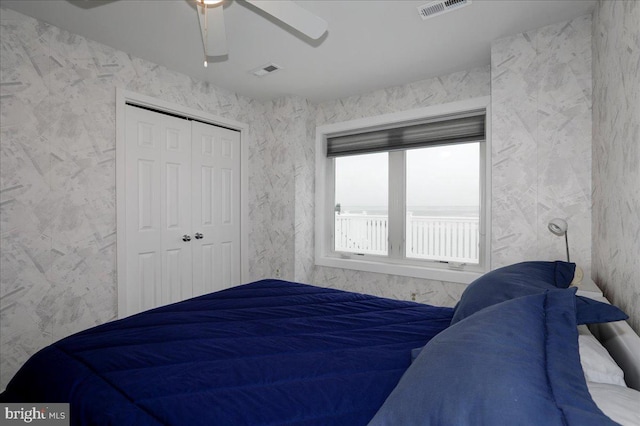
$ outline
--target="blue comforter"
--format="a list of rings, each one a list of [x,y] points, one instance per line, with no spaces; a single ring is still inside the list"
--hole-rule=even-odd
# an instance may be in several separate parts
[[[364,425],[373,417],[411,362],[411,349],[422,346],[450,324],[453,309],[399,301],[276,280],[263,280],[159,308],[93,328],[66,338],[44,349],[32,357],[15,376],[0,399],[4,402],[70,402],[72,423],[96,425],[328,425]]]

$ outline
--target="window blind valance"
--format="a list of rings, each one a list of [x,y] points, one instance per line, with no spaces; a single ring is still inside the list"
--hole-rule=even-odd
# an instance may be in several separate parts
[[[416,148],[441,145],[480,141],[485,139],[485,114],[483,110],[470,115],[441,117],[425,122],[401,127],[377,130],[361,133],[327,138],[327,157],[332,157]]]

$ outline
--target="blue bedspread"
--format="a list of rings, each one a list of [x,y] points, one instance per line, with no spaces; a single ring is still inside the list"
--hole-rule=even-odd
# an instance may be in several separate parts
[[[4,402],[70,402],[73,424],[146,425],[365,425],[374,415],[411,363],[411,349],[421,346],[449,325],[453,309],[394,300],[276,280],[263,280],[156,309],[90,329],[57,342],[34,355],[16,375],[0,398]]]

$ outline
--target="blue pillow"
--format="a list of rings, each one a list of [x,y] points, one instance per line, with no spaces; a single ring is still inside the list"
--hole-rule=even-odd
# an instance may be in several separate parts
[[[518,263],[494,270],[485,274],[471,283],[463,293],[461,299],[456,306],[451,323],[452,325],[486,307],[508,300],[519,297],[541,293],[548,289],[561,288],[567,288],[571,283],[575,269],[575,264],[558,261],[552,262],[536,261]],[[583,324],[598,323],[624,320],[629,317],[617,307],[577,295],[577,324]]]
[[[535,295],[522,297],[491,306],[441,332],[427,344],[368,425],[474,425],[478,424],[559,425],[611,425],[616,424],[602,413],[591,398],[587,388],[579,357],[575,307],[575,289],[562,290],[556,289]]]
[[[615,306],[588,298],[589,297],[576,296],[577,324],[585,324],[600,323],[624,320],[628,319],[628,316],[621,310]]]
[[[517,297],[539,293],[545,290],[555,288],[567,288],[572,281],[575,270],[575,264],[558,261],[554,262],[536,261],[518,263],[496,269],[485,274],[474,281],[465,289],[455,309],[451,325],[488,306]]]
[[[619,321],[628,319],[628,315],[615,306],[597,301],[584,296],[576,296],[576,322],[578,325]],[[413,363],[424,347],[413,348],[411,352],[411,362]]]
[[[558,261],[554,262],[525,262],[503,267],[487,273],[470,284],[463,293],[461,299],[456,306],[451,323],[452,325],[482,309],[491,305],[515,298],[540,293],[548,289],[561,288],[567,288],[571,283],[575,269],[575,264]],[[578,296],[577,315],[579,324],[583,324],[623,320],[628,318],[626,314],[614,306]]]

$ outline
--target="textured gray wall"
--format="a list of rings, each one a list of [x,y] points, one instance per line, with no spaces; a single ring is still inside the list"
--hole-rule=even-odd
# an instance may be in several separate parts
[[[640,333],[640,79],[638,75],[640,68],[640,1],[600,1],[594,11],[593,28],[594,41],[593,46],[593,81],[594,95],[593,130],[593,279],[603,288],[606,295],[630,315],[630,323],[636,332]]]
[[[569,226],[568,234],[572,261],[576,262],[589,277],[591,261],[591,63],[591,16],[585,16],[573,20],[498,40],[492,44],[492,124],[493,128],[492,167],[493,176],[492,195],[492,258],[493,268],[524,260],[566,260],[564,239],[551,234],[547,228],[548,220],[558,217],[566,219]]]

